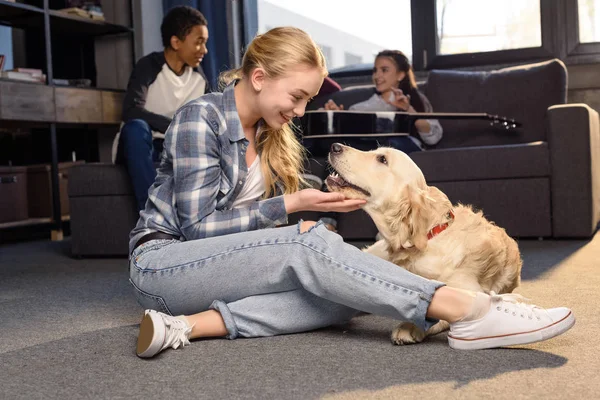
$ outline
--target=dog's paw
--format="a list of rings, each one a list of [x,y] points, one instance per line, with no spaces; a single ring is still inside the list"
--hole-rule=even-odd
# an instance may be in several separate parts
[[[391,337],[393,343],[397,345],[404,345],[418,343],[422,342],[426,334],[419,328],[413,324],[408,322],[401,322],[393,331]]]

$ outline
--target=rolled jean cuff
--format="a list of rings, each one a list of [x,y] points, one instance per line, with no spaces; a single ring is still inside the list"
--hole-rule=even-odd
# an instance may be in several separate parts
[[[239,332],[237,326],[235,322],[232,314],[229,308],[226,303],[220,300],[216,300],[210,305],[209,309],[217,310],[220,313],[223,320],[228,333],[226,336],[227,339],[235,339],[239,336]]]
[[[426,331],[434,325],[440,321],[437,319],[431,318],[427,318],[426,314],[435,291],[441,287],[446,286],[446,284],[435,280],[432,280],[429,282],[433,285],[429,287],[433,290],[427,290],[419,295],[419,300],[416,307],[415,318],[412,322],[418,327]]]

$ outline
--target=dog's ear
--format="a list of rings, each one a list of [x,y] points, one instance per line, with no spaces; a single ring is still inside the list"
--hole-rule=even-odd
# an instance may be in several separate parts
[[[427,191],[416,189],[411,198],[412,204],[412,212],[410,215],[410,221],[409,225],[411,230],[412,240],[416,248],[421,251],[427,247],[428,242],[427,233],[428,233],[429,221],[428,217],[431,199],[427,195]]]
[[[394,251],[404,248],[415,247],[419,250],[424,250],[427,246],[427,230],[428,226],[427,211],[427,207],[428,199],[426,191],[406,185],[398,193],[390,203],[385,208],[385,226],[389,227],[390,231],[387,235],[383,234]]]

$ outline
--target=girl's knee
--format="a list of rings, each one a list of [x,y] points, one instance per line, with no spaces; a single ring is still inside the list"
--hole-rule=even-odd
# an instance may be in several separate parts
[[[305,221],[301,220],[300,222],[299,220],[299,233],[305,233],[311,230],[317,223],[316,221]]]

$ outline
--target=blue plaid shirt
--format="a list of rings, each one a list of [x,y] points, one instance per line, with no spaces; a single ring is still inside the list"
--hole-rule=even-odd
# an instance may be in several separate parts
[[[248,169],[245,158],[248,143],[238,116],[234,95],[234,84],[230,84],[222,93],[210,93],[186,104],[177,111],[166,133],[162,158],[156,179],[149,191],[149,198],[136,226],[131,232],[129,244],[130,254],[139,239],[145,235],[157,231],[178,236],[183,240],[199,239],[271,227],[287,223],[287,214],[282,196],[257,201],[249,207],[232,209],[233,202],[240,192],[246,180]]]

